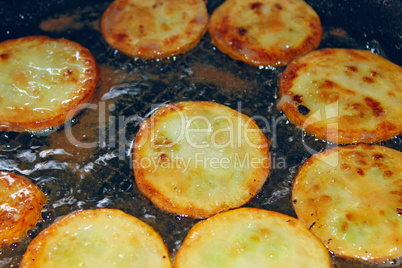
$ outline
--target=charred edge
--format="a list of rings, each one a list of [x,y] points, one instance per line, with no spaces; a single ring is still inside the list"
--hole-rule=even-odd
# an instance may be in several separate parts
[[[325,88],[330,89],[334,87],[335,85],[335,83],[329,80],[325,80],[323,86]]]
[[[402,209],[400,208],[395,209],[397,210],[398,216],[402,216]]]
[[[298,75],[298,71],[302,68],[306,66],[306,64],[292,64],[288,66],[283,75],[281,79],[281,83],[282,89],[286,91],[291,88],[293,81]]]
[[[115,39],[119,42],[123,42],[128,38],[127,34],[123,33],[119,33],[115,35]]]
[[[298,103],[302,103],[301,97],[303,96],[299,95],[295,95],[293,98],[294,101]]]
[[[383,114],[383,109],[380,105],[380,103],[376,101],[371,98],[368,97],[364,99],[367,105],[373,110],[373,114],[377,117],[378,117]]]
[[[164,153],[161,153],[159,156],[159,158],[162,159],[160,160],[164,162],[168,160],[168,156]]]
[[[248,30],[247,32],[247,29],[241,27],[239,28],[238,29],[238,34],[241,36],[245,36],[243,35],[247,34]]]
[[[302,105],[299,105],[298,108],[299,113],[303,115],[307,115],[310,111],[310,108],[309,110],[306,106]]]
[[[0,55],[1,60],[7,60],[8,59],[10,55],[5,53]]]
[[[347,69],[352,72],[357,72],[358,70],[358,68],[354,66],[346,66]]]
[[[259,2],[254,2],[256,3],[252,3],[251,2],[250,7],[252,10],[260,9],[261,8],[263,4]]]
[[[140,34],[144,34],[144,25],[139,25],[139,30]]]
[[[309,230],[310,230],[315,226],[316,222],[314,222],[310,225]]]
[[[236,38],[232,38],[231,43],[232,48],[239,51],[242,50],[243,46],[241,41],[240,40]]]
[[[378,160],[382,159],[385,157],[381,154],[375,154],[373,157],[373,159],[377,161]]]
[[[362,78],[364,82],[369,83],[374,83],[374,80],[372,78],[368,77],[364,77]]]
[[[387,131],[393,131],[397,129],[397,127],[393,124],[387,121],[382,122],[379,126],[379,128]]]

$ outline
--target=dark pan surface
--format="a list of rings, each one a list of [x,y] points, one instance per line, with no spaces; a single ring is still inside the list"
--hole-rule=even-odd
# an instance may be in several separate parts
[[[43,221],[21,242],[0,250],[0,267],[17,267],[26,247],[35,235],[59,218],[74,211],[104,207],[120,209],[141,219],[156,229],[164,239],[173,258],[186,234],[197,220],[161,212],[136,189],[131,163],[131,147],[140,123],[161,103],[187,100],[210,100],[227,105],[254,118],[271,141],[272,171],[261,192],[246,205],[276,211],[295,216],[291,202],[291,184],[300,166],[312,154],[306,148],[319,152],[334,145],[320,141],[296,128],[275,108],[278,96],[277,82],[284,68],[258,68],[234,61],[214,48],[207,33],[193,50],[179,56],[157,61],[134,60],[112,49],[105,43],[99,30],[99,18],[111,1],[58,1],[8,1],[0,7],[0,15],[4,18],[0,24],[0,41],[30,35],[42,34],[52,37],[63,37],[76,41],[89,49],[98,61],[101,78],[91,106],[76,117],[71,125],[49,133],[36,134],[0,132],[0,169],[24,175],[36,183],[49,197],[43,212]],[[320,48],[335,47],[369,49],[401,65],[401,3],[395,0],[351,1],[312,1],[308,1],[321,17],[325,32]],[[373,267],[365,264],[333,257],[334,267]],[[401,151],[401,136],[381,144]],[[209,1],[208,8],[210,13],[223,1]],[[397,260],[390,263],[397,267]]]

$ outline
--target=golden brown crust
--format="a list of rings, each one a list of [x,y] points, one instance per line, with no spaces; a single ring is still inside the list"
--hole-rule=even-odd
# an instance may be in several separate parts
[[[257,0],[253,1],[237,0],[227,0],[213,12],[210,21],[208,30],[213,42],[223,53],[228,54],[231,58],[245,62],[249,64],[258,66],[265,65],[275,66],[288,64],[291,60],[305,54],[319,46],[321,40],[322,30],[320,19],[313,9],[303,1],[297,0]]]
[[[40,131],[63,124],[81,109],[81,105],[89,101],[92,96],[99,79],[96,61],[88,50],[77,43],[66,39],[54,39],[43,36],[30,36],[6,41],[0,43],[0,65],[4,71],[0,75],[2,79],[0,86],[1,97],[0,102],[0,131]]]
[[[152,59],[163,58],[179,54],[189,50],[195,46],[206,32],[208,20],[208,15],[206,6],[203,0],[186,0],[182,1],[164,0],[154,0],[150,1],[134,0],[115,0],[104,13],[102,17],[101,24],[102,33],[106,41],[113,47],[132,57],[137,57],[145,59]]]
[[[277,212],[254,208],[240,208],[218,214],[193,226],[184,241],[176,256],[174,268],[209,267],[240,267],[320,267],[327,268],[331,267],[329,253],[319,240],[303,226],[300,221],[292,217]]]
[[[139,130],[135,140],[133,162],[135,179],[138,187],[156,206],[165,211],[197,218],[204,218],[225,210],[240,206],[256,195],[266,180],[270,167],[268,146],[266,138],[253,120],[225,106],[212,102],[181,102],[163,106],[150,118],[144,121]]]
[[[293,184],[292,197],[295,210],[300,221],[316,235],[329,250],[342,257],[359,259],[374,262],[391,260],[402,255],[402,242],[400,238],[402,234],[402,223],[400,219],[402,215],[401,183],[402,169],[402,153],[384,146],[360,144],[334,148],[312,156],[301,168]]]
[[[38,268],[53,267],[115,267],[159,267],[170,268],[171,264],[168,251],[161,237],[153,228],[136,218],[117,209],[96,209],[76,212],[63,217],[41,232],[29,245],[20,264],[20,267]]]
[[[7,172],[0,172],[0,246],[6,246],[19,241],[25,236],[27,235],[28,230],[34,227],[41,218],[41,211],[46,201],[46,198],[43,192],[35,185],[23,177]]]
[[[292,62],[283,73],[279,83],[280,100],[277,108],[283,110],[290,121],[307,132],[315,135],[321,139],[340,144],[358,143],[373,143],[386,140],[402,133],[402,112],[400,108],[402,103],[402,68],[377,55],[367,51],[347,49],[322,49],[311,53]]]

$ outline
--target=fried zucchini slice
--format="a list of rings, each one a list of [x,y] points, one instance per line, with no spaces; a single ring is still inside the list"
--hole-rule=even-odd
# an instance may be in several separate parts
[[[373,143],[386,140],[402,133],[402,68],[395,64],[369,51],[348,49],[322,49],[311,53],[292,62],[286,69],[280,79],[279,88],[280,100],[277,107],[284,111],[288,119],[297,126],[321,139],[340,144],[357,143]]]
[[[19,241],[25,236],[26,236],[28,231],[36,225],[41,218],[41,211],[46,201],[45,194],[34,184],[25,178],[8,172],[0,172],[0,247],[6,246]]]
[[[205,218],[222,211],[241,206],[258,193],[268,176],[270,165],[269,151],[266,137],[257,126],[254,120],[226,106],[212,102],[194,101],[169,104],[162,107],[150,118],[143,122],[136,137],[134,145],[133,165],[136,183],[139,189],[160,209],[168,212],[190,216],[196,218]]]
[[[228,55],[233,59],[242,61],[255,66],[273,66],[286,65],[293,59],[305,54],[319,46],[321,40],[322,30],[320,19],[316,13],[308,4],[301,0],[227,0],[214,11],[211,17],[208,30],[212,40],[219,50]]]
[[[174,267],[179,268],[208,267],[230,268],[257,267],[306,267],[327,268],[331,267],[329,252],[315,236],[300,222],[295,218],[276,212],[253,208],[240,208],[219,214],[198,223],[190,230],[176,256]]]
[[[64,39],[53,39],[43,36],[31,36],[9,40],[0,43],[0,131],[40,131],[63,124],[81,109],[80,105],[90,101],[98,81],[98,72],[95,60],[89,51],[78,43]]]
[[[206,31],[208,20],[208,15],[206,6],[203,0],[184,0],[180,1],[168,0],[152,0],[148,1],[138,0],[115,0],[103,14],[101,22],[101,28],[104,38],[111,47],[115,48],[131,57],[136,57],[146,59],[152,59],[163,58],[185,52],[194,47],[200,40]]]
[[[97,209],[77,212],[65,216],[51,225],[40,233],[30,244],[20,263],[20,267],[38,268],[55,267],[65,268],[76,267],[156,267],[167,268],[172,266],[167,249],[160,235],[150,226],[135,217],[116,209]]]
[[[295,210],[299,220],[316,235],[328,249],[340,257],[351,258],[375,262],[380,262],[393,259],[402,255],[402,152],[378,145],[366,145],[362,144],[334,148],[315,155],[308,159],[301,168],[293,184],[292,196]]]

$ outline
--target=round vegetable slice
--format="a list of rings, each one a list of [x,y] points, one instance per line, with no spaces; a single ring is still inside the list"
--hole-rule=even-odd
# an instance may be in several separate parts
[[[144,121],[137,134],[134,145],[133,165],[136,183],[138,187],[156,206],[165,211],[197,218],[205,218],[220,212],[243,205],[256,195],[266,180],[270,169],[270,162],[268,144],[265,136],[252,119],[226,106],[212,102],[190,101],[170,104],[163,106],[150,118]]]
[[[301,168],[295,180],[292,191],[294,207],[298,217],[322,242],[329,250],[342,257],[352,258],[376,262],[390,260],[402,255],[402,201],[401,197],[402,185],[402,152],[378,145],[351,145],[343,147],[337,147],[312,156]]]
[[[45,194],[34,184],[24,177],[7,172],[0,172],[0,246],[6,246],[19,241],[25,236],[26,236],[29,229],[33,228],[41,218],[41,211],[46,201]]]
[[[63,124],[82,108],[82,104],[86,103],[91,99],[99,78],[96,62],[89,50],[77,43],[63,38],[55,39],[43,36],[29,36],[16,39],[8,40],[0,43],[0,131],[40,131]]]
[[[219,214],[198,223],[190,230],[176,256],[174,268],[209,267],[229,267],[233,268],[254,267],[323,267],[327,268],[331,267],[329,252],[315,236],[305,228],[303,224],[296,219],[292,217],[276,212],[253,208],[240,208]]]
[[[40,268],[51,267],[112,267],[156,267],[167,268],[172,266],[167,249],[160,235],[153,230],[153,228],[136,218],[117,209],[97,209],[77,212],[65,216],[51,225],[40,233],[30,244],[21,262],[20,267]]]
[[[305,54],[319,46],[322,33],[321,21],[315,11],[305,2],[301,0],[258,0],[252,1],[246,0],[227,0],[214,11],[211,17],[208,30],[214,44],[224,53],[234,59],[242,61],[252,65],[261,66],[274,66],[285,65],[295,58]]]

